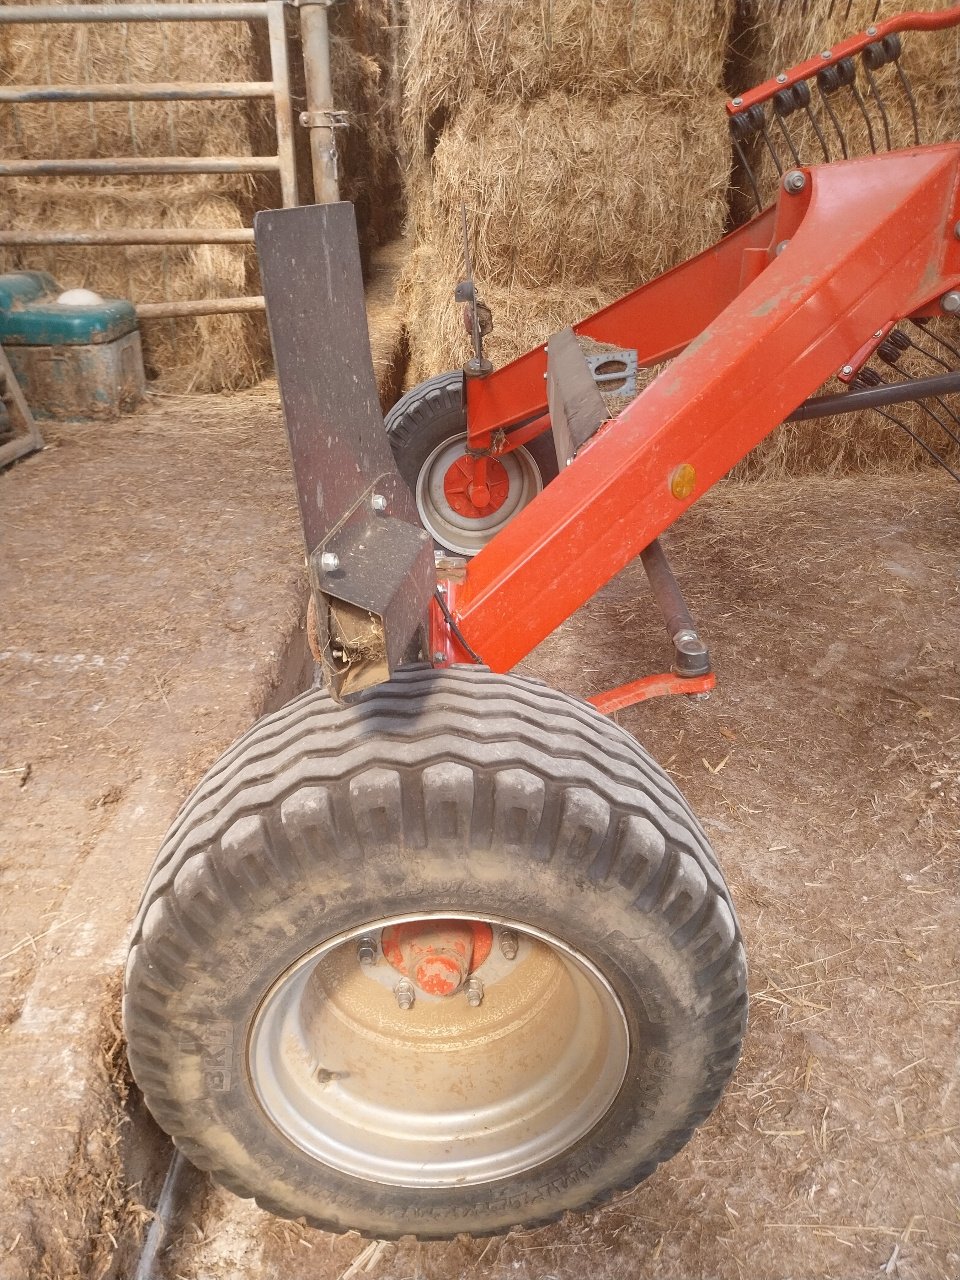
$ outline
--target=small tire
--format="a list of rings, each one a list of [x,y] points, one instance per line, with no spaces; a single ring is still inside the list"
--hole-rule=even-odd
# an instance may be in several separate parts
[[[738,1059],[747,1011],[744,951],[732,903],[703,832],[669,779],[626,732],[585,704],[531,680],[472,668],[411,667],[344,708],[315,690],[259,722],[214,766],[183,807],[157,857],[142,900],[127,964],[123,1012],[131,1067],[152,1114],[194,1164],[279,1216],[377,1237],[480,1235],[547,1222],[637,1184],[678,1151],[713,1110]],[[401,1012],[392,989],[367,988],[357,943],[383,922],[433,914],[507,923],[530,949],[522,965],[504,951],[478,1011],[454,995]],[[379,1011],[353,1045],[353,1068],[323,1065],[357,991]],[[459,1041],[396,1070],[421,1033],[435,1037],[483,1014],[492,1030],[458,1058]],[[554,1112],[536,1073],[555,1071],[547,1084],[576,1100],[567,1077],[608,1080],[571,1129],[567,1104]],[[473,1119],[490,1100],[508,1105],[495,1144]],[[321,1065],[300,1063],[314,1025],[342,997],[316,1043]],[[535,1021],[556,990],[570,1016]],[[586,1022],[582,1044],[568,1028],[597,1011],[598,1037]],[[382,1177],[385,1143],[393,1142],[400,1160]],[[420,1090],[417,1062],[436,1074],[426,1095]],[[600,1053],[600,1066],[583,1077],[582,1053]],[[543,997],[534,961],[552,964]],[[375,981],[395,981],[383,956]],[[366,1138],[384,1114],[386,1139]],[[363,1080],[387,1079],[370,1094]]]
[[[414,496],[424,525],[433,536],[438,546],[458,554],[473,555],[549,482],[556,477],[558,470],[552,435],[548,432],[499,459],[506,469],[511,484],[506,502],[491,516],[471,520],[456,512],[445,500],[442,487],[443,473],[466,444],[467,427],[463,372],[458,370],[438,375],[411,389],[391,408],[384,422],[398,468]]]

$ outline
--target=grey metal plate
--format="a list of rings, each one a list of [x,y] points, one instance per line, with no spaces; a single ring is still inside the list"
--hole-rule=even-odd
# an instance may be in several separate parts
[[[562,469],[573,458],[581,445],[594,434],[608,416],[605,403],[572,329],[568,327],[550,337],[547,347],[547,396],[558,463]]]
[[[343,202],[261,212],[255,218],[254,228],[269,327],[290,445],[307,550],[313,552],[354,507],[380,475],[397,474],[384,427],[371,357],[353,205]],[[390,514],[420,525],[413,499],[402,486],[397,492]]]

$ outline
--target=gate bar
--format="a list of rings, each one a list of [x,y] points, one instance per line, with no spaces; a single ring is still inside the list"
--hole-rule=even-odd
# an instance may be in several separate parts
[[[24,104],[64,102],[189,101],[264,98],[274,96],[274,85],[272,81],[211,82],[153,83],[138,85],[112,83],[54,86],[34,85],[14,87],[0,86],[0,103]]]

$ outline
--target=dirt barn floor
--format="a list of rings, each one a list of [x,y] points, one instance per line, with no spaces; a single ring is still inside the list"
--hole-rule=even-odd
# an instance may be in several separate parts
[[[673,775],[712,835],[741,916],[751,964],[752,1018],[744,1057],[721,1107],[690,1145],[646,1184],[603,1210],[538,1231],[436,1244],[362,1242],[281,1222],[197,1179],[157,1275],[172,1280],[567,1280],[645,1277],[958,1279],[960,1260],[960,489],[934,475],[721,487],[687,515],[665,541],[715,658],[720,686],[709,702],[663,699],[618,715]],[[124,1074],[116,1017],[124,934],[154,851],[176,807],[206,766],[257,713],[288,695],[301,672],[302,553],[275,393],[195,401],[161,400],[118,427],[48,430],[52,448],[0,476],[3,574],[0,580],[0,1069],[3,1095],[0,1280],[106,1280],[133,1275],[136,1243],[169,1152],[146,1120]],[[668,651],[638,567],[630,567],[524,663],[522,670],[584,695],[665,666]]]

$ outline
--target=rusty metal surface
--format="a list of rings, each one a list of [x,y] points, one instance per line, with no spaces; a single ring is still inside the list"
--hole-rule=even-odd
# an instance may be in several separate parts
[[[35,6],[23,4],[6,5],[0,9],[0,25],[19,23],[90,23],[174,21],[238,21],[261,20],[265,17],[265,3],[233,3],[228,0],[194,4],[182,3],[162,3],[94,4],[79,6],[68,4]]]
[[[56,245],[93,246],[114,245],[161,245],[227,243],[253,243],[253,230],[246,228],[153,228],[120,227],[73,231],[44,231],[32,230],[0,231],[0,245],[28,245],[33,246]]]
[[[7,160],[0,163],[0,177],[32,177],[62,175],[132,175],[210,173],[238,174],[260,172],[278,172],[280,164],[277,156],[226,157],[220,156],[186,157],[136,157],[94,159],[87,158],[57,160],[49,159]]]
[[[592,436],[609,416],[603,399],[572,329],[568,327],[550,337],[547,347],[547,397],[559,467],[563,468],[571,462],[581,445]]]
[[[102,83],[87,85],[42,85],[0,86],[0,103],[89,102],[142,101],[194,101],[261,98],[273,96],[274,88],[272,81],[255,81],[212,82],[180,82],[140,84]]]
[[[293,133],[293,122],[284,10],[283,3],[267,3],[268,34],[273,88],[275,125],[277,145],[277,154],[283,206],[290,209],[299,203]]]
[[[317,597],[318,635],[328,681],[335,694],[343,696],[383,677],[404,659],[424,622],[436,582],[432,541],[420,524],[413,497],[397,471],[384,428],[370,350],[354,211],[348,202],[259,213],[254,223],[269,325],[314,592]],[[379,621],[363,633],[363,613]]]

